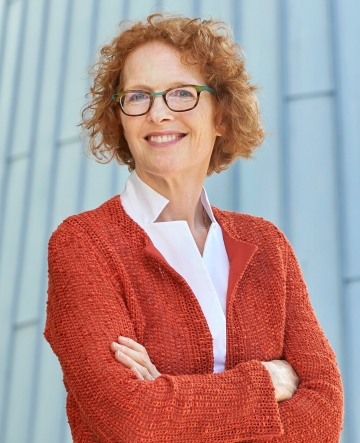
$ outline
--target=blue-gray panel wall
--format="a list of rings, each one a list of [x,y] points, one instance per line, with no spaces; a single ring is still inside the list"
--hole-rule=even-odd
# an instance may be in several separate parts
[[[159,10],[167,10],[194,16],[221,18],[231,25],[246,54],[247,66],[254,80],[261,88],[258,95],[263,119],[268,136],[251,161],[238,161],[228,171],[207,178],[206,185],[212,203],[222,208],[239,210],[269,219],[286,231],[299,258],[316,312],[344,369],[349,400],[346,426],[348,443],[360,440],[360,430],[355,416],[360,409],[360,386],[357,381],[360,298],[360,239],[358,227],[360,223],[360,151],[359,146],[360,90],[359,86],[360,58],[355,56],[359,39],[360,5],[352,0],[235,0],[138,1],[122,0],[114,2],[94,0],[0,0],[0,335],[0,441],[15,443],[71,442],[71,437],[65,414],[65,395],[59,363],[42,337],[47,283],[46,248],[49,235],[63,219],[74,213],[93,208],[122,190],[129,171],[115,164],[102,165],[85,158],[77,124],[88,86],[87,68],[95,56],[96,48],[113,37],[121,18],[139,19]],[[20,415],[22,426],[17,426]]]
[[[287,27],[288,33],[287,37],[290,50],[288,56],[288,94],[295,95],[331,90],[332,85],[331,59],[330,40],[329,4],[328,0],[303,0],[300,2],[297,0],[287,0]]]
[[[332,0],[332,20],[335,31],[335,37],[333,41],[335,50],[334,75],[337,84],[336,109],[338,115],[337,142],[338,185],[339,191],[338,203],[340,218],[342,243],[341,254],[341,259],[344,336],[344,349],[346,353],[346,365],[344,369],[346,396],[345,425],[347,441],[360,441],[359,411],[360,407],[360,387],[356,377],[359,352],[359,336],[360,262],[360,236],[359,232],[360,216],[360,132],[359,124],[360,118],[360,87],[359,83],[360,67],[358,44],[360,37],[359,21],[360,17],[360,3],[355,1],[347,0],[340,2]]]
[[[348,363],[349,367],[348,375],[349,377],[349,387],[352,391],[352,395],[347,402],[346,421],[346,428],[347,442],[356,442],[360,441],[359,404],[360,406],[360,382],[358,374],[359,374],[360,356],[359,347],[360,325],[360,280],[349,283],[347,291],[348,303],[350,307],[348,319],[349,325],[349,329],[351,333],[347,338],[349,342],[349,347],[351,358]]]
[[[239,161],[240,177],[240,184],[238,192],[238,210],[266,218],[281,228],[281,201],[280,196],[281,172],[279,132],[279,59],[278,2],[274,0],[242,0],[241,15],[238,34],[240,43],[245,51],[247,66],[252,75],[252,81],[260,87],[258,94],[262,118],[267,134],[264,144],[254,153],[254,160]]]
[[[339,255],[336,239],[337,235],[336,205],[334,140],[332,127],[333,117],[333,101],[331,97],[319,97],[311,99],[293,101],[289,107],[289,122],[290,180],[289,184],[290,192],[290,234],[291,240],[307,282],[311,299],[320,321],[340,361],[342,356],[341,351],[340,280],[338,259]],[[307,124],[298,124],[305,121]]]
[[[238,167],[237,163],[228,170],[220,174],[214,174],[206,180],[205,186],[214,206],[229,210],[234,209],[233,202],[237,190],[233,189],[231,180],[232,172]],[[235,13],[234,2],[231,0],[226,0],[221,3],[212,0],[208,2],[201,2],[195,5],[192,16],[200,16],[205,19],[212,17],[214,20],[222,19],[235,28],[240,25],[240,17],[234,17],[234,11]]]
[[[341,140],[343,149],[342,156],[342,161],[344,169],[344,204],[346,225],[345,230],[347,237],[347,273],[346,277],[352,279],[360,277],[360,175],[360,86],[359,82],[360,74],[360,61],[358,45],[360,34],[359,26],[360,12],[360,2],[346,0],[336,7],[339,41],[339,52],[337,70],[339,75],[340,97],[339,104],[341,108],[342,129]]]

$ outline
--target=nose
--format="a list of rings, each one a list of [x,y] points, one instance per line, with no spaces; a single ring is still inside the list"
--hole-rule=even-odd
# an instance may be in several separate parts
[[[174,119],[173,113],[167,106],[162,96],[155,96],[153,102],[152,106],[148,114],[148,120],[154,122],[155,124],[159,124],[165,121],[173,121]]]

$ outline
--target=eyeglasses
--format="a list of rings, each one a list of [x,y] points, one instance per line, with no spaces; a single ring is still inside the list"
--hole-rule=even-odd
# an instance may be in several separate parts
[[[125,115],[132,116],[139,116],[147,114],[150,110],[156,97],[161,95],[165,103],[170,110],[176,112],[184,112],[195,108],[199,101],[201,91],[207,91],[213,94],[217,94],[215,90],[207,86],[189,85],[181,85],[181,86],[170,88],[161,92],[149,92],[141,90],[128,90],[111,95],[111,99],[119,103],[122,111]]]

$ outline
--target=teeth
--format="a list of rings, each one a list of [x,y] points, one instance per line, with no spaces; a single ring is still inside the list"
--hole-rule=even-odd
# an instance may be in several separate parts
[[[155,136],[151,136],[148,138],[150,142],[151,141],[158,143],[164,143],[172,141],[176,139],[181,138],[181,135],[175,135],[175,134],[173,135]]]

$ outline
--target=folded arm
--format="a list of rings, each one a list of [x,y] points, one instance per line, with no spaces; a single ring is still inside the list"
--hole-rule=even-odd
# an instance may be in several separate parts
[[[343,390],[339,372],[334,354],[317,320],[310,302],[307,291],[297,260],[289,243],[284,238],[287,257],[286,270],[287,274],[286,283],[286,319],[283,357],[294,369],[299,376],[300,382],[298,389],[292,399],[279,404],[281,420],[284,430],[283,436],[272,439],[272,443],[296,443],[300,442],[339,443],[343,416]]]
[[[139,380],[153,381],[161,375],[151,360],[144,346],[129,338],[118,336],[118,342],[112,342],[110,348],[114,354],[115,359],[133,372]],[[299,384],[299,378],[289,363],[284,360],[274,360],[267,362],[262,362],[268,371],[272,380],[275,391],[275,397],[277,402],[285,401],[292,398]]]
[[[235,442],[259,438],[268,439],[281,435],[282,431],[274,391],[269,373],[260,362],[252,361],[240,364],[231,370],[216,374],[173,376],[163,374],[150,383],[138,380],[133,372],[116,362],[108,345],[121,334],[136,340],[136,334],[121,294],[124,290],[120,279],[115,278],[101,253],[81,230],[64,223],[51,238],[49,245],[49,280],[47,318],[45,335],[59,359],[64,375],[64,382],[92,432],[101,443],[119,441],[119,434],[124,442],[149,442],[156,443],[193,441],[206,443],[210,441]]]

